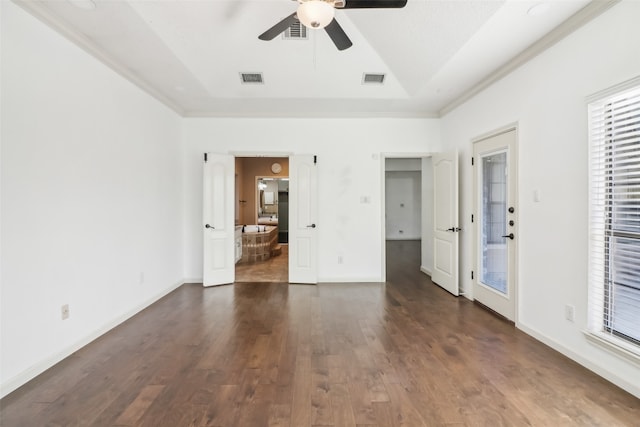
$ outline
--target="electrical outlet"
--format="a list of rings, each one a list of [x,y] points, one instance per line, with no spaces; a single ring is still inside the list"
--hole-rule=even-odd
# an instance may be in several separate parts
[[[337,262],[339,264],[343,264],[343,257],[342,255],[338,255]]]
[[[575,307],[571,305],[565,305],[565,319],[571,322],[574,322],[575,318]]]
[[[64,320],[68,319],[70,315],[69,305],[67,304],[65,304],[61,306],[61,319]]]

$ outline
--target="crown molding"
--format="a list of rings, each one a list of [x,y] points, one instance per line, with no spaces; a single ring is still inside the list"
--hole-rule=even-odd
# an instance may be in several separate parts
[[[63,36],[118,74],[179,115],[183,117],[184,113],[181,107],[150,85],[128,69],[122,66],[110,56],[95,47],[89,38],[77,31],[72,30],[65,22],[54,16],[45,8],[36,2],[25,0],[11,0],[16,4],[26,11]]]
[[[201,111],[187,111],[181,115],[186,118],[253,118],[257,119],[264,118],[318,119],[369,119],[378,118],[383,119],[387,118],[396,119],[432,119],[439,118],[439,115],[426,112],[394,112],[390,111],[386,112],[377,112],[355,111],[346,113],[342,112],[335,113],[333,112],[278,112],[274,113],[260,112],[251,112],[229,111],[223,112]]]
[[[594,0],[537,41],[503,65],[495,70],[460,96],[449,103],[438,112],[438,117],[442,117],[449,113],[484,90],[557,43],[601,14],[621,1],[622,0]]]

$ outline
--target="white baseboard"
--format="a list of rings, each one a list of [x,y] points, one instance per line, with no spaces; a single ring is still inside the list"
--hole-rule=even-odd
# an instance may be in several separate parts
[[[368,277],[318,277],[318,283],[380,283],[385,281],[378,276],[375,277],[372,276]]]
[[[113,319],[91,333],[53,355],[44,359],[15,376],[0,384],[0,398],[5,396],[18,388],[80,349],[149,306],[184,284],[190,282],[179,281],[130,310],[124,314]]]
[[[520,322],[516,322],[516,327],[529,335],[545,344],[607,380],[626,391],[639,398],[640,398],[640,387],[613,373],[601,366],[591,361],[538,331],[525,325]]]

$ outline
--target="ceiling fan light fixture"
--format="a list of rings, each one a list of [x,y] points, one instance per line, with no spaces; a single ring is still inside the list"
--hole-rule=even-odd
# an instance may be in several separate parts
[[[334,18],[335,10],[333,4],[323,0],[307,0],[300,3],[296,14],[299,21],[305,26],[312,29],[320,29],[324,28],[331,23]]]

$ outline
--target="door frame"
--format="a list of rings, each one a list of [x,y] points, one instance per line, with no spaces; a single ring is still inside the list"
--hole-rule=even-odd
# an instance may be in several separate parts
[[[386,159],[402,158],[413,159],[421,159],[433,157],[433,152],[381,152],[380,157],[381,185],[381,200],[380,204],[381,214],[381,264],[380,276],[382,282],[386,282],[386,222],[385,218],[386,212]],[[424,214],[424,200],[421,207],[421,218]],[[420,270],[425,274],[430,275],[429,272],[425,271],[421,266]],[[421,222],[421,236],[423,225]],[[421,259],[422,257],[422,247],[421,249]],[[421,169],[421,173],[423,173],[422,168]]]
[[[295,154],[291,152],[279,152],[257,151],[229,151],[228,154],[234,157],[234,172],[235,170],[235,159],[244,157],[265,158],[286,158],[290,160],[290,157]],[[288,251],[288,261],[290,261],[291,254]],[[254,213],[254,217],[257,217],[257,207]],[[256,201],[256,207],[258,206],[257,199]],[[280,178],[282,176],[274,176]],[[234,198],[236,194],[234,190]],[[254,193],[254,197],[258,197]],[[235,253],[230,255],[235,256]],[[235,264],[234,267],[235,270]]]
[[[475,150],[474,144],[493,137],[512,131],[514,131],[514,137],[515,141],[513,146],[512,167],[513,182],[515,197],[511,204],[515,210],[515,225],[511,229],[517,238],[510,243],[514,246],[513,263],[513,283],[514,322],[517,326],[519,319],[519,240],[520,236],[519,229],[519,224],[521,217],[519,207],[519,149],[519,122],[514,122],[480,135],[471,140],[471,156],[473,157]],[[470,290],[470,297],[475,301],[474,289],[480,273],[478,261],[479,257],[479,221],[475,220],[473,223],[473,234],[472,267],[474,274],[474,278],[471,283]],[[478,177],[478,164],[476,163],[472,172],[473,173],[472,210],[475,219],[479,219],[478,212],[478,190],[479,186]]]

